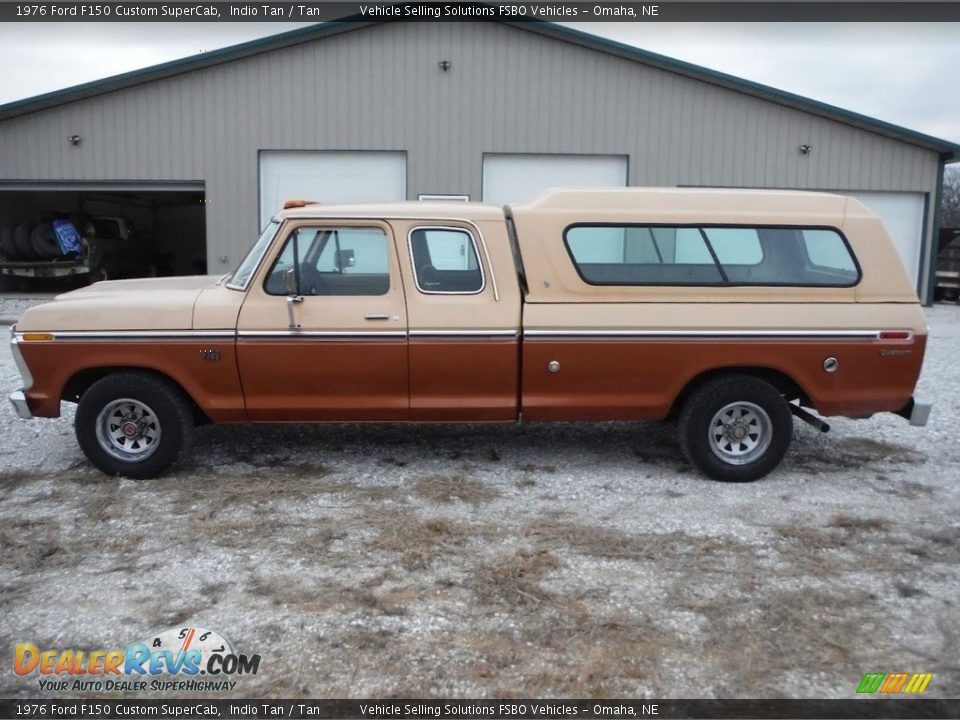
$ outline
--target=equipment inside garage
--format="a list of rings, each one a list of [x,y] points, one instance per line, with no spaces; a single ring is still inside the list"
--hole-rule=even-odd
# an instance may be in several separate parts
[[[202,188],[167,190],[113,187],[105,188],[50,189],[35,186],[0,189],[0,288],[12,290],[49,290],[81,285],[98,280],[131,277],[206,274],[206,240],[205,195]]]

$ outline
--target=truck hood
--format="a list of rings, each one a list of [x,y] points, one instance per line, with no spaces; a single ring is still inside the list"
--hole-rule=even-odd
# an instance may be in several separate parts
[[[28,309],[17,324],[17,330],[48,332],[90,330],[188,330],[192,328],[194,303],[203,290],[216,285],[217,276],[195,276],[191,277],[156,278],[99,282],[84,288],[56,296],[53,301]]]

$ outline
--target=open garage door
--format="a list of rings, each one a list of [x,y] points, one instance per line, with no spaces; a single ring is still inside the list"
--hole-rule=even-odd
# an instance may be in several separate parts
[[[921,256],[924,232],[925,198],[924,193],[892,192],[881,192],[861,193],[847,192],[846,194],[856,198],[876,214],[882,218],[895,243],[910,277],[920,286]]]
[[[522,203],[532,200],[545,189],[561,187],[623,187],[627,185],[627,157],[618,155],[503,154],[485,154],[483,160],[483,201],[499,205],[510,203]]]
[[[356,151],[260,151],[260,223],[261,229],[286,201],[292,199],[311,199],[325,204],[402,201],[406,199],[406,154],[401,152]]]
[[[203,184],[127,183],[22,183],[0,185],[0,274],[10,285],[15,280],[36,281],[75,276],[80,280],[109,278],[201,274],[206,273],[206,233],[205,196]],[[76,230],[78,243],[65,242],[63,233],[64,223]]]

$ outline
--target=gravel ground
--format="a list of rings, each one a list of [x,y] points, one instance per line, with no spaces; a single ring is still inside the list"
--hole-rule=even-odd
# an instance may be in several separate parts
[[[8,663],[16,643],[31,641],[44,648],[122,648],[163,627],[195,625],[220,629],[243,653],[263,656],[259,674],[239,677],[233,697],[460,696],[851,697],[864,672],[934,672],[927,696],[955,698],[960,688],[960,518],[960,384],[960,307],[938,306],[929,311],[932,336],[918,394],[937,399],[929,426],[915,429],[893,415],[860,422],[837,419],[827,436],[799,423],[785,466],[756,484],[728,485],[703,480],[682,461],[672,427],[661,423],[498,427],[263,426],[202,428],[193,451],[175,475],[158,481],[107,478],[89,467],[72,439],[72,405],[60,420],[18,421],[6,402],[0,408],[0,654]],[[0,673],[0,696],[39,696],[36,677],[21,678]],[[17,388],[18,377],[8,352],[0,351],[0,387]]]

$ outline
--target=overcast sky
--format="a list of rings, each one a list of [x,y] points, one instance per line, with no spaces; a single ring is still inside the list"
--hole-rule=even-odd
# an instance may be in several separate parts
[[[942,23],[917,24],[723,23],[579,23],[572,26],[656,52],[806,96],[949,140],[960,142],[960,94],[957,77],[960,66],[960,24]],[[0,26],[0,104],[298,27],[292,23],[106,23],[7,23]]]

